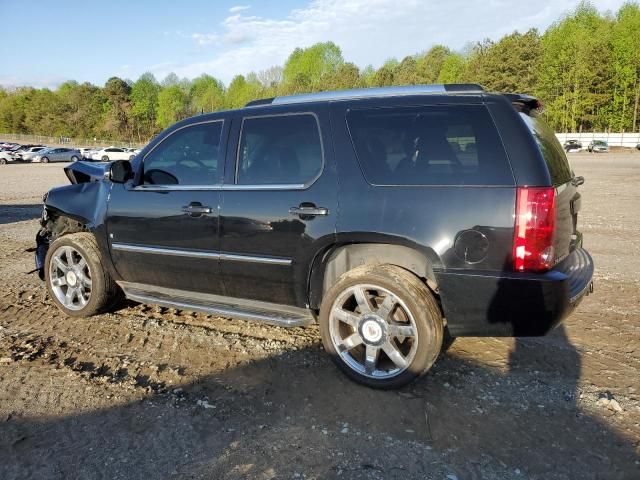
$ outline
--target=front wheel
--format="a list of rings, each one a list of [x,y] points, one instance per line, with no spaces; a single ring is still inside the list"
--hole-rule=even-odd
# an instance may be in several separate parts
[[[109,161],[109,157],[105,155],[103,156],[102,156],[101,160],[104,161]]]
[[[42,157],[41,162],[42,163],[49,163],[49,161],[48,157]]]
[[[71,159],[72,162],[76,162],[80,160],[79,159],[77,156],[72,156]]]
[[[402,268],[390,265],[361,266],[344,274],[325,296],[322,303],[319,322],[324,347],[338,367],[353,380],[370,387],[384,389],[397,388],[406,384],[428,371],[441,351],[443,339],[443,321],[437,302],[427,286],[417,277]]]
[[[3,158],[0,158],[0,164],[5,165],[3,164],[7,164],[7,160]]]
[[[71,316],[86,317],[105,311],[119,299],[119,289],[117,285],[103,266],[97,244],[93,235],[87,232],[80,232],[62,236],[52,243],[47,253],[45,261],[45,280],[49,294],[58,307],[66,314]]]

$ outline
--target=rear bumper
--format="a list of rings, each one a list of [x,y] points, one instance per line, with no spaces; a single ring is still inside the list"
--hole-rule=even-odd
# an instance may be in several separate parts
[[[452,336],[537,336],[544,335],[568,316],[579,303],[583,297],[593,290],[593,278],[594,266],[593,261],[587,251],[577,247],[572,253],[552,270],[543,274],[503,272],[461,271],[436,273],[442,304],[448,327]]]

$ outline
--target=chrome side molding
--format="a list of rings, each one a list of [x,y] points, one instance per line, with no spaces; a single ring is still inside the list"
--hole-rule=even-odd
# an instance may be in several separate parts
[[[162,247],[148,246],[116,242],[112,242],[111,248],[116,251],[154,254],[175,256],[199,258],[217,259],[225,261],[243,262],[258,263],[287,266],[292,264],[292,259],[280,257],[271,257],[228,253],[213,251],[206,251],[190,249],[177,249]]]

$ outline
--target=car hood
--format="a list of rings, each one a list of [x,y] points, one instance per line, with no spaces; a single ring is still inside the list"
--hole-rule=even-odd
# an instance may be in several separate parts
[[[64,168],[65,173],[72,184],[84,183],[94,181],[100,181],[104,179],[109,170],[111,162],[93,162],[91,163],[80,161],[72,164]]]

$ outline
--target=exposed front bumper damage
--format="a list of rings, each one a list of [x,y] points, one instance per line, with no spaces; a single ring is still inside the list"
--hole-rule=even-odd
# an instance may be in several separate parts
[[[553,269],[543,274],[511,272],[492,272],[472,271],[436,272],[443,308],[449,330],[452,336],[537,336],[544,335],[557,325],[573,311],[585,295],[593,292],[593,279],[594,265],[591,256],[583,248],[576,248],[572,253]]]
[[[41,221],[41,228],[36,236],[35,265],[40,277],[44,279],[44,266],[46,254],[50,243],[58,237],[67,233],[82,231],[93,231],[96,226],[101,224],[106,208],[108,195],[111,183],[104,181],[106,173],[109,169],[110,163],[98,163],[90,164],[83,162],[76,162],[63,169],[72,185],[53,188],[42,197],[44,206]]]

